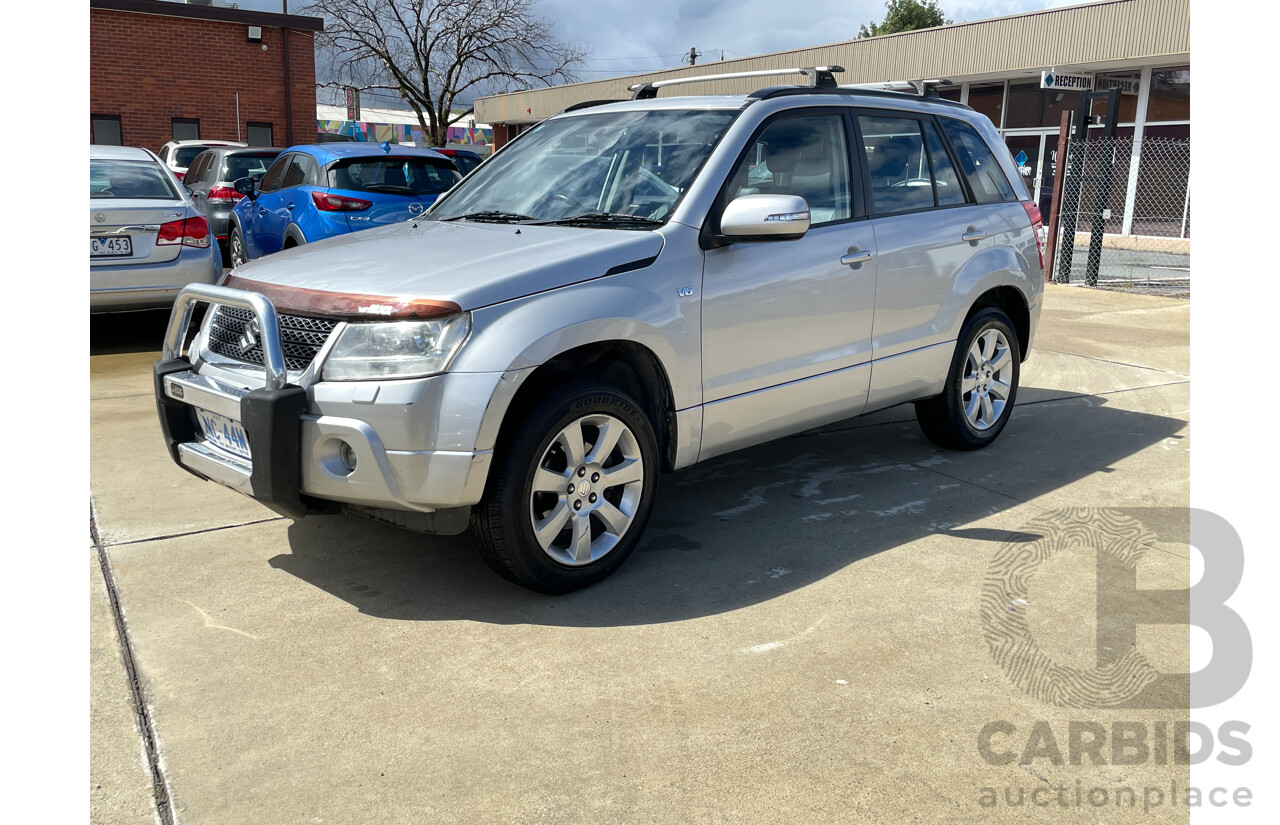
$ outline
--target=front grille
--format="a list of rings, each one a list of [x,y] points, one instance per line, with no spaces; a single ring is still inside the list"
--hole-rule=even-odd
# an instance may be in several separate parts
[[[336,325],[337,321],[293,315],[278,314],[282,350],[287,369],[293,371],[304,371],[312,362]],[[241,339],[254,314],[251,310],[227,306],[218,306],[209,329],[209,349],[218,354],[241,362],[259,365],[265,364],[260,342],[245,351],[241,347]]]

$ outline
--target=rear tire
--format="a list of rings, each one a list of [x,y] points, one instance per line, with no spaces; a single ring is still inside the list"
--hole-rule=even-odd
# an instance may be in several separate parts
[[[1013,410],[1020,376],[1021,353],[1018,340],[1008,316],[997,307],[986,307],[977,311],[962,328],[943,392],[936,397],[916,402],[915,406],[918,423],[925,436],[939,446],[959,450],[979,449],[993,442],[1003,430]]]
[[[519,429],[499,445],[484,498],[472,511],[472,533],[482,559],[499,574],[520,586],[546,593],[566,593],[598,582],[615,571],[639,543],[656,494],[659,465],[657,439],[650,421],[637,402],[615,385],[597,381],[579,381],[552,389],[530,410],[520,413]]]
[[[247,254],[245,250],[245,244],[241,229],[238,225],[233,225],[230,235],[229,244],[229,255],[231,268],[235,268],[244,264],[248,263]]]

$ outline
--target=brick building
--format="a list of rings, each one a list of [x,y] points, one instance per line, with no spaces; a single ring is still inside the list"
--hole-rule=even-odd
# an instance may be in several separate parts
[[[324,28],[320,18],[155,0],[90,0],[91,34],[90,142],[138,146],[156,150],[173,139],[246,140],[280,146],[314,142],[316,135],[314,33]]]

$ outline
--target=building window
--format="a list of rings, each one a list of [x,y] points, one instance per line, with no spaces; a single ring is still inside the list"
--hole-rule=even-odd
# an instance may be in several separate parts
[[[91,118],[91,136],[93,144],[104,145],[123,145],[120,115],[103,115],[93,114]]]
[[[247,143],[251,146],[273,146],[273,124],[265,122],[248,122],[246,132]]]
[[[199,120],[190,118],[172,118],[172,134],[174,140],[199,140]]]
[[[969,94],[968,105],[976,111],[986,116],[999,128],[1001,124],[1001,112],[1003,107],[1004,93],[1004,82],[991,84],[971,85]]]
[[[1190,70],[1188,66],[1152,70],[1151,85],[1148,104],[1147,122],[1172,121],[1190,121]]]

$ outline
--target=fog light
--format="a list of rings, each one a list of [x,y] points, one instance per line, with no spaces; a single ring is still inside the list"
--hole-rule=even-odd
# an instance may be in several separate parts
[[[344,466],[349,473],[355,471],[357,464],[357,457],[355,452],[351,446],[343,440],[339,448],[339,456]]]

